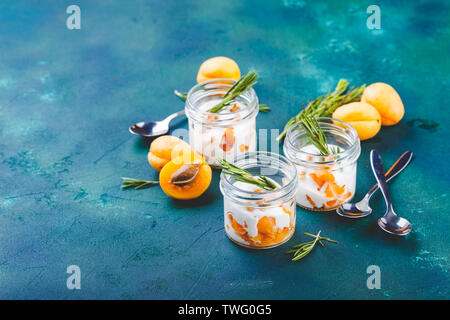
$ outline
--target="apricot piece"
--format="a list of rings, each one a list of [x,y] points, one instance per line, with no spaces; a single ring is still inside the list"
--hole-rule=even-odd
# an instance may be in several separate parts
[[[232,215],[230,213],[229,218],[232,224],[232,227],[238,234],[243,235],[247,233],[246,229],[234,219]]]
[[[319,187],[320,189],[325,183],[326,182],[333,182],[335,179],[335,177],[328,171],[324,169],[318,169],[314,172],[309,174],[310,176],[316,183]]]
[[[164,166],[160,172],[159,179],[162,190],[170,197],[183,200],[196,198],[203,194],[206,191],[210,184],[212,176],[212,172],[211,168],[200,155],[192,154],[192,157],[186,157],[180,156],[173,159]],[[200,165],[194,179],[188,183],[182,185],[173,183],[173,176],[182,167],[189,164]]]
[[[230,112],[235,112],[240,110],[240,107],[236,105],[238,104],[234,104],[232,108],[231,107]]]
[[[174,136],[167,135],[156,138],[151,144],[150,149],[148,155],[148,160],[152,167],[154,167],[157,171],[161,171],[161,170],[168,162],[177,157],[183,155],[183,157],[190,157],[193,152],[192,148],[187,143],[180,139]]]
[[[197,76],[197,82],[200,83],[208,80],[215,79],[229,79],[238,80],[240,77],[240,71],[237,63],[233,60],[226,57],[220,56],[211,58],[203,62],[199,69]]]
[[[316,204],[315,203],[311,198],[310,196],[306,194],[306,196],[305,194],[306,198],[312,207],[316,208]]]
[[[275,218],[273,217],[269,217],[265,216],[261,218],[260,218],[257,224],[257,228],[259,233],[269,236],[273,235],[275,230],[275,223],[276,225]]]
[[[367,103],[363,102],[353,102],[342,106],[335,110],[332,117],[346,122],[355,128],[359,136],[360,140],[366,140],[371,138],[375,136],[379,131],[381,127],[381,117],[379,112],[374,107]],[[335,121],[336,125],[341,125],[339,122]]]
[[[235,143],[235,138],[232,127],[228,127],[225,131],[221,139],[220,144],[221,149],[225,152],[226,152],[232,149]]]
[[[346,185],[340,186],[333,182],[333,183],[329,184],[331,185],[331,188],[334,194],[339,197],[341,195],[345,192],[345,186]]]
[[[337,199],[333,200],[326,202],[327,209],[328,208],[330,208],[337,204]]]
[[[402,118],[405,112],[403,103],[399,95],[393,87],[385,83],[378,82],[380,83],[374,83],[365,88],[362,96],[361,101],[367,103],[371,105],[378,110],[381,116],[382,121],[382,125],[387,126],[391,126],[399,122]]]
[[[327,198],[332,198],[336,195],[333,192],[332,188],[331,188],[330,184],[328,184],[325,189],[325,194]]]

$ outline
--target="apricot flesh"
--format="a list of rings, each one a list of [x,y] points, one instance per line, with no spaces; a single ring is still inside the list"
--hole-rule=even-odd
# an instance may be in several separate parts
[[[187,143],[180,139],[174,136],[167,135],[156,138],[151,144],[150,149],[148,155],[148,161],[152,167],[159,171],[170,161],[175,158],[181,155],[190,155],[193,151],[191,147]]]
[[[362,102],[354,102],[342,106],[335,110],[332,117],[346,122],[355,128],[359,136],[360,140],[366,140],[371,138],[375,136],[379,131],[382,123],[381,116],[377,110],[372,106],[366,103]],[[336,121],[336,124],[341,124]]]
[[[233,60],[226,57],[220,56],[211,58],[203,62],[199,69],[197,76],[197,82],[200,83],[208,80],[215,79],[231,79],[238,80],[240,77],[240,71],[237,63]]]
[[[382,125],[386,126],[390,126],[394,125],[400,121],[404,115],[404,111],[405,112],[403,103],[399,95],[393,87],[385,83],[378,82],[380,83],[374,83],[365,88],[362,96],[361,101],[367,103],[371,105],[378,110],[381,116],[382,121]]]
[[[211,167],[207,164],[202,156],[193,154],[189,161],[186,157],[180,156],[175,158],[167,163],[160,172],[159,179],[162,190],[169,196],[176,199],[184,200],[197,198],[205,192],[211,183],[212,173]],[[200,164],[198,173],[193,181],[185,185],[179,185],[172,183],[173,174],[179,170],[182,166],[187,164]]]

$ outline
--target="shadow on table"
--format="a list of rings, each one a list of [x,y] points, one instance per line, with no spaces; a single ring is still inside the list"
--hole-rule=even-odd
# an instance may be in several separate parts
[[[378,218],[372,215],[365,218],[357,219],[346,219],[332,212],[327,218],[331,223],[343,227],[351,228],[351,232],[356,232],[358,236],[368,240],[372,239],[373,241],[383,245],[395,246],[401,250],[406,254],[411,255],[416,255],[420,247],[419,241],[413,229],[411,233],[405,236],[398,236],[390,234],[384,231],[378,226],[377,221]]]
[[[211,186],[205,193],[198,198],[193,199],[189,200],[184,200],[172,199],[172,203],[175,208],[179,209],[192,208],[205,206],[210,205],[215,202],[221,198],[217,192],[213,190],[211,190]]]

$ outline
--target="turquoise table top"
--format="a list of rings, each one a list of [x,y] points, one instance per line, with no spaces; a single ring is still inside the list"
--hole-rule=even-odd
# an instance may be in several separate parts
[[[367,29],[369,1],[238,0],[234,1],[80,1],[81,29],[66,28],[68,1],[1,1],[0,12],[0,298],[49,299],[448,299],[450,286],[449,183],[449,137],[448,97],[450,81],[450,5],[448,1],[377,1],[381,14],[381,29]],[[375,220],[385,212],[384,200],[378,194],[371,202],[375,214],[360,220],[347,220],[333,213],[313,213],[297,208],[297,228],[292,240],[277,248],[261,251],[241,248],[228,240],[223,227],[223,200],[218,187],[219,173],[215,170],[210,188],[200,199],[182,202],[167,197],[158,186],[140,191],[120,189],[121,177],[157,178],[157,172],[147,164],[148,141],[129,134],[128,126],[136,121],[161,119],[185,106],[173,93],[173,89],[186,90],[194,85],[198,67],[206,58],[222,55],[234,58],[243,72],[254,68],[262,76],[255,89],[261,101],[273,110],[256,118],[258,129],[279,129],[308,101],[334,88],[340,78],[348,79],[354,86],[381,81],[391,84],[399,93],[405,105],[406,115],[398,125],[383,128],[375,138],[363,142],[358,165],[356,199],[362,197],[375,181],[369,165],[369,151],[374,148],[380,152],[387,168],[406,150],[414,151],[413,162],[389,185],[396,211],[413,223],[413,232],[404,238],[387,235],[377,225]],[[339,245],[329,244],[295,264],[283,251],[306,239],[302,232],[319,232],[339,241]],[[78,265],[81,271],[81,290],[69,290],[66,285],[69,265]],[[380,266],[382,288],[369,290],[366,284],[370,265]],[[176,128],[187,128],[186,120],[177,121]]]

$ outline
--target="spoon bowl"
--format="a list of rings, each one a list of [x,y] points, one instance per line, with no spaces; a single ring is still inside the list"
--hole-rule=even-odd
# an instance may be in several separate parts
[[[369,205],[369,201],[370,197],[365,196],[367,197],[364,198],[360,201],[356,203],[345,203],[340,206],[336,211],[339,215],[344,217],[351,218],[360,218],[365,217],[371,214],[372,210],[370,206]]]
[[[412,226],[410,222],[406,219],[395,215],[395,217],[391,217],[389,220],[389,218],[384,216],[378,219],[378,225],[385,231],[392,234],[397,235],[403,236],[411,232],[412,228]]]
[[[169,116],[165,119],[161,121],[139,122],[130,126],[128,131],[133,134],[138,135],[145,137],[153,137],[162,135],[166,134],[169,130],[169,123],[175,118],[186,113],[182,110]]]
[[[168,132],[169,130],[169,126],[165,123],[161,121],[157,121],[159,122],[139,122],[129,127],[129,129],[130,133],[146,137],[150,137],[162,135]]]

